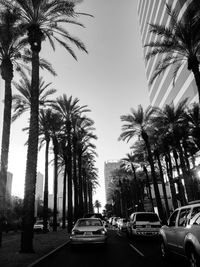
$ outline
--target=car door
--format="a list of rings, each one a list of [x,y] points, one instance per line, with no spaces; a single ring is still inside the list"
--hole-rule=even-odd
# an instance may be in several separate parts
[[[175,210],[171,215],[168,222],[168,226],[164,228],[164,231],[166,240],[166,244],[169,249],[172,250],[176,249],[176,244],[174,234],[175,236],[176,228],[176,224],[179,211],[180,210]]]
[[[174,241],[175,245],[174,248],[176,253],[184,255],[184,241],[185,237],[188,232],[188,228],[187,228],[189,216],[191,209],[192,208],[184,208],[180,210],[177,220],[177,225],[174,230]]]

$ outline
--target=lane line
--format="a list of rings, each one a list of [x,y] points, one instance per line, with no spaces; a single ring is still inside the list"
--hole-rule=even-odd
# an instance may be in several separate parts
[[[140,256],[145,257],[144,254],[131,244],[129,242],[129,244],[133,250],[135,250]]]

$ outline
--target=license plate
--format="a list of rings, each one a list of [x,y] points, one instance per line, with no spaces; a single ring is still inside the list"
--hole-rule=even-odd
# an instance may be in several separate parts
[[[88,236],[92,235],[92,232],[85,232],[85,235],[90,235]]]

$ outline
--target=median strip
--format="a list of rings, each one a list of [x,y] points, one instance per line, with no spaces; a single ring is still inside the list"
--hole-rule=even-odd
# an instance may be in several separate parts
[[[144,257],[144,254],[141,252],[135,247],[131,244],[129,242],[129,244],[133,250],[134,249],[140,256]]]

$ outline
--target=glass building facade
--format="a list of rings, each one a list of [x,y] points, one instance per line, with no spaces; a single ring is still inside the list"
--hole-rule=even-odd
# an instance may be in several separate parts
[[[156,41],[157,37],[153,34],[149,32],[149,23],[167,25],[169,26],[170,18],[166,11],[166,4],[170,5],[174,9],[179,10],[178,16],[179,20],[181,18],[189,4],[193,1],[191,0],[138,0],[138,14],[141,36],[144,58],[147,81],[148,81],[148,89],[151,106],[157,106],[161,108],[166,104],[170,104],[173,102],[176,106],[182,99],[188,98],[189,103],[194,102],[198,102],[197,88],[194,79],[193,73],[187,70],[187,61],[183,61],[181,67],[178,72],[177,79],[176,77],[175,85],[173,85],[173,68],[169,68],[163,73],[158,77],[154,81],[150,86],[150,80],[153,74],[157,61],[163,58],[157,55],[151,58],[147,61],[145,57],[149,51],[150,47],[144,47],[144,45],[152,41]]]

